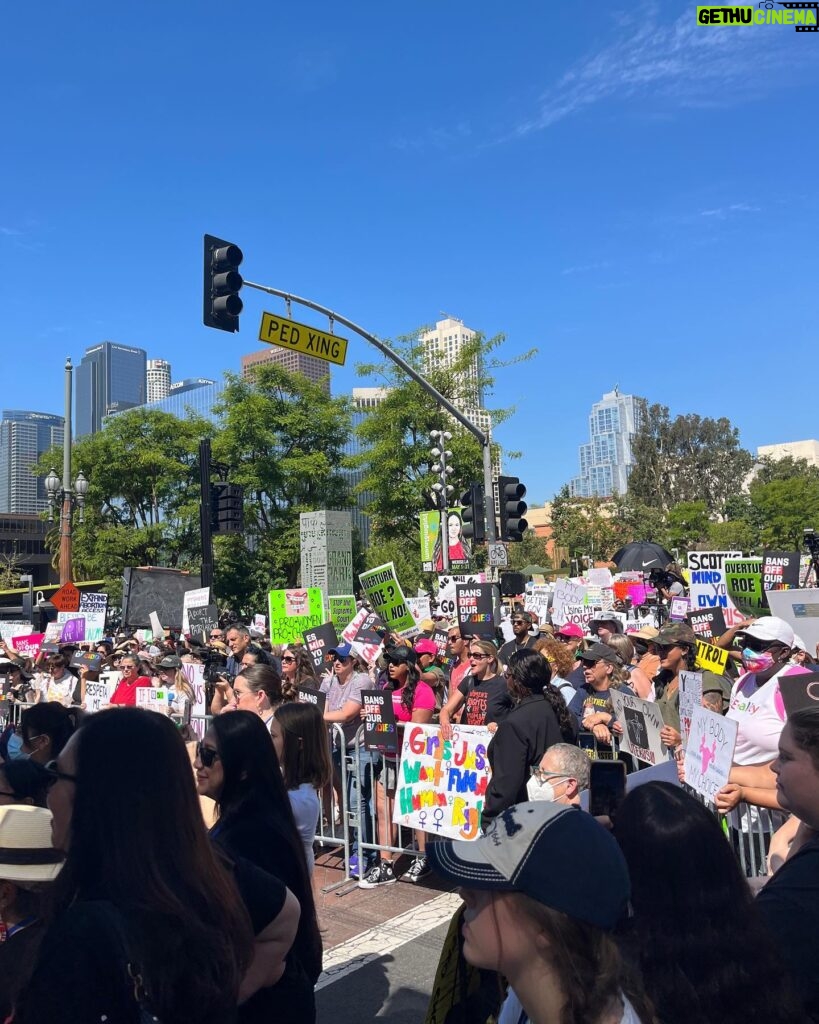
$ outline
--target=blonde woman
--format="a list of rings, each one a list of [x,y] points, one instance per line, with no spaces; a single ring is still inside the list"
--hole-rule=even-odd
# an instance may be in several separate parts
[[[450,739],[452,734],[451,724],[454,716],[463,708],[461,722],[467,725],[487,725],[493,733],[499,724],[515,704],[507,689],[505,678],[498,675],[498,650],[491,641],[471,637],[469,641],[469,659],[470,669],[441,710],[439,719],[444,740]]]
[[[169,716],[178,723],[189,723],[193,705],[195,701],[195,694],[186,676],[182,670],[182,662],[176,655],[167,655],[157,665],[159,684],[169,690]]]

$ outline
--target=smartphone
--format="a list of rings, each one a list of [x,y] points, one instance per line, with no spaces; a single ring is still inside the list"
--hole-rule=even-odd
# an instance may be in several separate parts
[[[626,765],[621,761],[596,760],[591,762],[590,769],[589,796],[589,812],[594,816],[607,816],[614,820],[617,810],[625,795],[626,785]]]

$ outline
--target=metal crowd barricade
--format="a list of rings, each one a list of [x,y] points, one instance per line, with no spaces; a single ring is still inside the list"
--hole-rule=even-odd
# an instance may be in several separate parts
[[[683,784],[684,789],[702,803],[719,821],[731,846],[739,861],[743,874],[748,878],[766,877],[769,873],[767,858],[773,833],[787,820],[787,814],[743,802],[738,803],[734,810],[727,815],[721,815],[714,804],[707,800],[687,785]]]
[[[340,751],[337,778],[334,771],[334,777],[322,796],[322,806],[316,825],[314,841],[324,849],[339,848],[343,861],[344,879],[325,887],[322,891],[327,892],[353,881],[350,868],[352,845],[350,831],[358,827],[358,822],[352,821],[349,809],[349,790],[352,770],[357,762],[346,749],[346,740],[343,729],[340,725],[334,723],[327,731],[331,753],[335,748]],[[337,782],[340,792],[340,802],[336,790]],[[336,763],[334,758],[333,762],[335,770]]]

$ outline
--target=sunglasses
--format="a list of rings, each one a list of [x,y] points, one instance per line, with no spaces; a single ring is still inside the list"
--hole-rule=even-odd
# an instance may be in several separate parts
[[[196,747],[196,754],[197,758],[205,768],[211,768],[214,764],[216,760],[220,759],[220,755],[214,747],[205,746],[201,740]]]
[[[747,635],[747,634],[742,637],[741,644],[756,653],[761,653],[766,651],[771,647],[771,642],[761,640]]]
[[[481,653],[476,653],[470,652],[469,656],[470,660],[484,660],[489,659],[490,655],[485,654]]]
[[[49,776],[47,783],[49,787],[53,785],[58,781],[68,781],[76,783],[77,779],[76,776],[59,771],[56,760],[52,760],[45,765],[45,770]]]
[[[331,657],[333,661],[342,664],[346,664],[349,660],[349,658],[342,657],[338,655],[332,655]]]
[[[282,656],[280,660],[283,663],[293,663],[297,660],[292,656]]]
[[[563,643],[569,643],[580,638],[575,637],[558,633],[555,635],[555,639]]]
[[[457,641],[462,639],[459,634],[454,635],[450,635],[446,638],[448,643],[453,643]]]
[[[530,625],[526,620],[517,618],[519,619],[512,619],[511,622],[512,625]]]

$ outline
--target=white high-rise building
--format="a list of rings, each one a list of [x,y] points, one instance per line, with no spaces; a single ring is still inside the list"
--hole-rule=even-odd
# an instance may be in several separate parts
[[[146,365],[146,399],[148,403],[165,399],[169,396],[171,385],[171,365],[168,361],[161,359],[148,359]]]
[[[460,356],[465,345],[474,339],[476,332],[457,319],[449,317],[436,323],[435,328],[422,334],[421,339],[423,350],[424,365],[426,370],[451,367]],[[465,415],[469,415],[469,410],[481,410],[483,406],[483,394],[481,385],[482,367],[480,355],[476,355],[464,370],[457,375],[457,397],[454,403]]]
[[[41,456],[55,446],[63,446],[64,417],[31,411],[4,410],[0,422],[0,513],[21,514],[36,514],[48,508],[47,495],[43,476],[35,476],[33,471]]]
[[[626,493],[629,473],[634,461],[630,444],[640,425],[642,400],[632,395],[622,395],[616,387],[613,391],[604,394],[601,400],[593,405],[589,419],[590,441],[579,447],[580,475],[570,482],[570,492],[573,497],[604,497]]]

